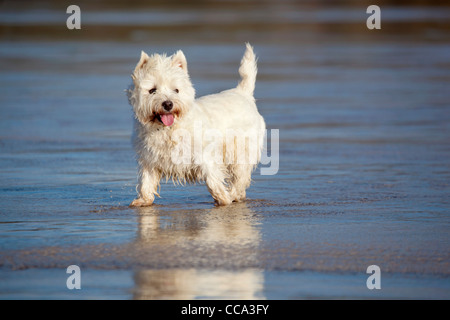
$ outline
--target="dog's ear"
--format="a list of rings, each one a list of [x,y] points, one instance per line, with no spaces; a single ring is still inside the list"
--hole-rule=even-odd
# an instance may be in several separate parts
[[[181,50],[178,50],[172,57],[172,65],[180,68],[186,72],[187,73],[188,71],[187,66],[187,62],[185,56]]]
[[[131,76],[136,87],[137,85],[137,81],[138,75],[140,70],[144,68],[147,63],[148,63],[150,58],[149,57],[144,51],[141,51],[141,56],[139,61],[135,68],[135,69],[132,75]]]
[[[149,56],[143,51],[141,51],[141,56],[139,61],[135,69],[135,72],[142,68],[147,64],[149,60]]]

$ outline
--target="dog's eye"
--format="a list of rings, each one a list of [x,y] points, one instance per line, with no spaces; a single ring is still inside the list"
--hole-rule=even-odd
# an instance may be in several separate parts
[[[179,93],[179,90],[177,89],[173,90],[177,93]]]
[[[155,93],[157,89],[155,88],[153,88],[149,90],[150,95],[151,94],[154,94]]]

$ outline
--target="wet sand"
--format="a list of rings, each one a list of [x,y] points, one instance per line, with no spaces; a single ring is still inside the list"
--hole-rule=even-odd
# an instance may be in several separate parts
[[[367,30],[365,7],[298,6],[290,2],[240,7],[222,3],[203,7],[107,7],[82,7],[82,29],[70,31],[65,28],[66,13],[54,4],[23,8],[8,2],[0,7],[0,188],[0,298],[113,299],[330,299],[338,298],[375,299],[450,299],[449,206],[450,157],[449,138],[450,64],[449,7],[382,7],[382,30]],[[280,129],[280,165],[277,175],[265,176],[256,169],[246,202],[216,208],[204,184],[183,187],[164,184],[154,207],[138,209],[127,208],[135,194],[136,166],[131,145],[132,115],[124,93],[141,50],[171,53],[181,48],[187,56],[191,78],[199,96],[233,87],[238,82],[238,67],[245,41],[252,43],[260,61],[255,97],[269,129]],[[82,271],[82,290],[68,290],[66,268],[75,263]],[[380,266],[382,290],[369,290],[366,285],[368,265]]]

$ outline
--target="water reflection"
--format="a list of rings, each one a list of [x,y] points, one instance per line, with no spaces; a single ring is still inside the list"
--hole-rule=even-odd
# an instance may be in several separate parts
[[[152,258],[152,265],[161,265],[161,268],[148,269],[144,268],[137,270],[134,275],[135,286],[133,294],[133,299],[197,299],[201,298],[218,299],[261,299],[263,288],[263,271],[257,268],[257,248],[260,244],[261,238],[258,219],[246,203],[238,203],[228,207],[215,207],[211,209],[176,210],[155,206],[137,209],[139,215],[138,220],[139,224],[136,241],[136,246],[147,248],[160,247],[166,249],[163,254],[155,254]]]
[[[250,269],[239,271],[211,270],[181,269],[171,269],[167,270],[141,270],[136,272],[134,276],[135,286],[133,299],[143,300],[152,299],[165,299],[170,300],[179,299],[183,300],[200,299],[240,299],[244,300],[263,299],[263,275],[262,270]]]

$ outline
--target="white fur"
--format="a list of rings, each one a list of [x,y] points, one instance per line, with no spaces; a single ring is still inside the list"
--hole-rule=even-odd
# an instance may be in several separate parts
[[[153,203],[155,195],[159,196],[158,192],[160,179],[165,178],[181,183],[206,182],[208,189],[218,205],[226,205],[234,201],[243,201],[246,196],[246,190],[250,185],[252,172],[260,158],[263,142],[262,137],[265,131],[265,122],[257,109],[253,95],[257,71],[256,60],[252,47],[248,43],[239,70],[241,80],[236,88],[195,99],[195,92],[190,81],[184,54],[180,51],[169,57],[157,54],[149,56],[143,52],[132,76],[133,84],[128,91],[129,100],[135,115],[134,146],[136,151],[139,168],[139,182],[137,186],[138,197],[132,202],[130,206],[147,206]],[[216,141],[223,151],[221,161],[217,161],[217,154],[211,151],[208,145],[208,140],[214,140],[213,132],[218,137]],[[174,161],[173,155],[175,148],[188,152],[189,162]],[[166,113],[174,116],[174,123],[170,126],[164,125],[159,119]],[[256,140],[247,139],[247,143],[244,148],[239,148],[239,142],[245,134],[257,136]],[[163,101],[172,101],[173,109],[169,112],[163,108]],[[247,153],[243,158],[248,159],[253,156],[256,161],[235,161],[242,153]],[[184,139],[180,140],[175,139],[175,133],[186,133]],[[157,90],[150,94],[151,89]],[[193,146],[199,146],[200,151]]]

